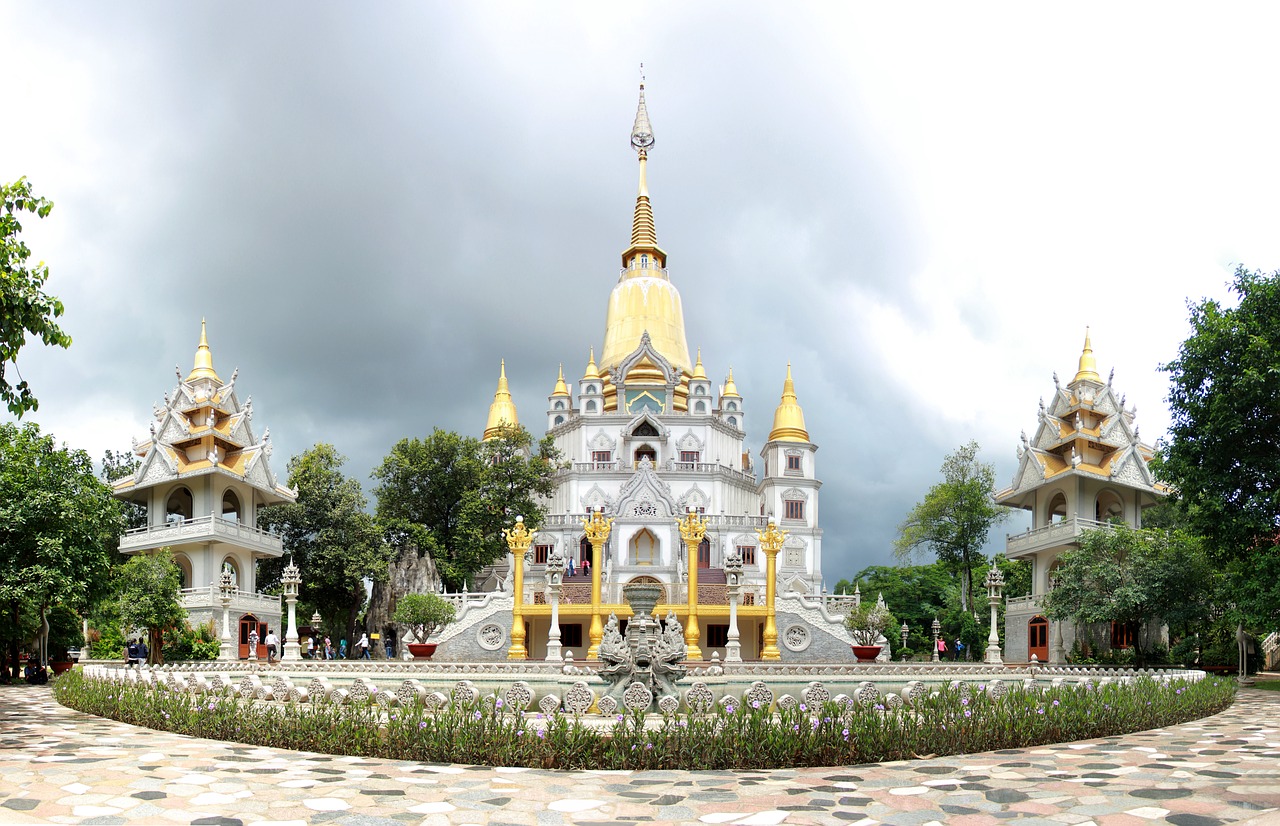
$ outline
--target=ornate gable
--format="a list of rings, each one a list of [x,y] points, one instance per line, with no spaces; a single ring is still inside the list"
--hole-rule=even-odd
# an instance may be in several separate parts
[[[597,484],[593,486],[579,498],[584,512],[595,510],[600,510],[611,513],[616,513],[616,500],[610,496]]]
[[[692,509],[706,509],[710,503],[710,497],[695,483],[692,487],[681,496],[676,502],[677,512],[683,512]]]
[[[638,516],[673,517],[677,512],[677,505],[669,485],[658,476],[651,462],[646,458],[641,460],[638,469],[624,484],[620,492],[616,512],[621,516]]]

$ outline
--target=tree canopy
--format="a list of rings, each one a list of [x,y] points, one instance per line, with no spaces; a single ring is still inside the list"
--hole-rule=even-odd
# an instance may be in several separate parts
[[[365,580],[383,581],[389,574],[390,550],[375,519],[366,511],[367,502],[358,480],[345,477],[340,470],[345,460],[331,444],[318,444],[288,462],[288,484],[298,490],[297,502],[264,507],[259,514],[259,524],[281,534],[284,546],[302,572],[301,597],[316,608],[330,625],[342,627],[351,635],[366,598]],[[259,564],[259,584],[267,589],[278,585],[286,559],[274,559]]]
[[[92,462],[86,452],[57,446],[51,436],[41,435],[37,424],[0,424],[0,560],[0,605],[4,605],[4,624],[15,664],[18,632],[24,625],[23,610],[45,611],[56,603],[82,609],[108,589],[114,552],[123,526],[120,504],[111,498],[109,489],[95,477]]]
[[[923,500],[915,505],[899,527],[899,535],[894,544],[895,555],[901,560],[908,561],[921,550],[930,549],[947,570],[961,579],[960,604],[963,611],[972,610],[973,570],[987,562],[983,550],[991,527],[1008,518],[1008,510],[995,504],[992,496],[995,480],[993,465],[978,460],[979,445],[971,440],[946,457],[941,469],[943,481],[930,488]]]
[[[1191,335],[1182,343],[1177,358],[1161,367],[1170,374],[1171,388],[1167,399],[1172,419],[1168,441],[1162,445],[1155,472],[1175,487],[1190,527],[1205,537],[1209,554],[1234,574],[1239,611],[1256,624],[1271,625],[1280,617],[1280,501],[1280,272],[1267,274],[1238,267],[1230,289],[1239,301],[1233,308],[1210,298],[1190,306]]]
[[[520,514],[530,526],[538,526],[546,514],[542,501],[554,491],[553,475],[558,469],[559,454],[550,436],[536,443],[523,427],[504,427],[497,437],[484,441],[437,429],[426,439],[401,439],[375,471],[378,516],[395,546],[431,555],[446,586],[459,590],[475,573],[507,553],[501,532]]]
[[[146,628],[148,632],[148,659],[150,663],[163,664],[164,634],[181,627],[188,615],[179,598],[181,572],[168,548],[155,553],[132,556],[119,570],[116,587],[120,619],[125,630],[133,628]]]
[[[38,400],[19,372],[17,384],[12,384],[6,372],[11,368],[16,371],[16,359],[29,334],[39,337],[45,344],[68,348],[72,339],[53,321],[65,311],[60,300],[43,292],[42,288],[49,275],[48,267],[42,262],[32,265],[28,263],[32,252],[19,236],[22,228],[19,218],[24,210],[45,219],[53,208],[53,203],[45,198],[34,195],[25,177],[11,184],[0,184],[0,399],[15,416],[21,417],[26,411],[38,409]]]

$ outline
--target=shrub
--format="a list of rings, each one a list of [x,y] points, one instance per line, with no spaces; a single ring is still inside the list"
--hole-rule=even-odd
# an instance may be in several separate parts
[[[884,604],[878,601],[874,604],[864,603],[850,609],[845,619],[845,625],[852,637],[855,645],[866,646],[878,645],[878,640],[890,630],[896,630],[898,624],[896,618],[892,615]]]
[[[421,594],[407,594],[398,600],[392,621],[410,626],[416,642],[423,643],[438,630],[453,622],[456,617],[454,603],[432,593]]]

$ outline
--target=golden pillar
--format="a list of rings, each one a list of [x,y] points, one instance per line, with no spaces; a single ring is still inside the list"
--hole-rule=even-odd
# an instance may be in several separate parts
[[[587,659],[598,659],[598,651],[603,635],[603,625],[601,613],[601,574],[604,546],[610,534],[613,520],[605,518],[601,512],[595,511],[583,520],[586,535],[592,547],[591,586],[592,617],[589,631],[590,645],[587,655]]]
[[[676,520],[687,551],[688,567],[688,616],[684,632],[688,660],[703,660],[703,654],[698,644],[700,637],[697,609],[698,603],[698,549],[706,533],[707,521],[699,516],[695,511],[689,510],[683,519]]]
[[[525,631],[522,613],[523,603],[523,565],[533,537],[531,532],[524,523],[522,516],[516,516],[516,523],[512,529],[503,529],[503,534],[513,555],[514,573],[514,587],[513,620],[510,634],[511,644],[508,650],[508,660],[526,659],[528,654],[525,644]]]
[[[772,520],[764,531],[757,531],[761,547],[766,556],[766,618],[763,636],[764,647],[760,658],[765,661],[776,661],[781,659],[780,652],[777,646],[777,635],[775,599],[776,595],[776,557],[788,532],[778,530]]]

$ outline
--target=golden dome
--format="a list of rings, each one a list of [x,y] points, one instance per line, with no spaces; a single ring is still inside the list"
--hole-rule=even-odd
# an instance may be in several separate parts
[[[702,362],[700,348],[697,352],[697,360],[690,380],[706,380],[707,376]]]
[[[559,370],[559,374],[552,396],[562,396],[566,397],[570,395],[567,385],[564,379],[563,370],[563,366],[561,363]]]
[[[590,349],[589,362],[584,372],[582,379],[585,381],[597,381],[601,379],[599,369],[594,358],[594,348]]]
[[[185,381],[190,382],[200,379],[210,379],[221,384],[220,379],[213,367],[211,352],[207,342],[206,329],[206,321],[202,319],[201,333],[200,340],[195,356],[193,369],[187,377]]]
[[[500,378],[490,407],[487,424],[483,436],[484,440],[488,440],[497,436],[503,426],[518,426],[518,418],[516,408],[512,400],[505,371],[505,359],[501,364]]]
[[[809,442],[809,435],[805,426],[803,412],[798,402],[791,373],[791,366],[788,362],[786,378],[780,402],[775,412],[773,427],[769,435],[769,441]]]
[[[1083,350],[1079,360],[1079,369],[1072,383],[1087,380],[1095,382],[1101,382],[1096,366],[1096,362],[1091,345],[1089,330],[1087,326]]]
[[[736,384],[733,377],[732,367],[730,367],[726,381],[721,390],[721,398],[741,398],[736,388]]]

